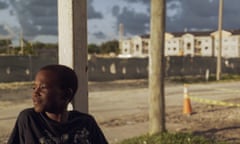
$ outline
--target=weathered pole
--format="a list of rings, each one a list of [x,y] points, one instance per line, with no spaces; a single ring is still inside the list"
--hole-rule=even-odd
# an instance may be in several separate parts
[[[151,45],[149,59],[149,89],[150,93],[149,98],[149,132],[150,134],[154,134],[164,132],[166,131],[165,122],[165,108],[164,87],[164,75],[165,71],[164,66],[164,44],[165,22],[165,0],[151,0],[151,18],[150,39]]]
[[[223,0],[219,0],[219,12],[218,25],[219,39],[218,38],[219,42],[218,52],[217,59],[217,63],[216,76],[216,80],[220,80],[221,78],[221,65],[222,49],[222,18],[223,4]]]
[[[73,101],[73,108],[82,112],[88,112],[88,86],[87,63],[87,0],[58,0],[58,26],[59,36],[58,34],[59,47],[58,51],[59,55],[59,63],[65,65],[72,67],[76,71],[79,81],[78,90]]]

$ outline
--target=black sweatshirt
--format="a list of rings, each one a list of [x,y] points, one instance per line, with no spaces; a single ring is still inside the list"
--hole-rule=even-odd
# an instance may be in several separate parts
[[[52,120],[47,117],[45,113],[39,113],[35,112],[33,108],[29,108],[22,111],[19,115],[12,133],[8,141],[8,144],[106,144],[108,143],[103,134],[101,130],[92,116],[76,111],[69,111],[68,121],[65,123],[60,123]]]

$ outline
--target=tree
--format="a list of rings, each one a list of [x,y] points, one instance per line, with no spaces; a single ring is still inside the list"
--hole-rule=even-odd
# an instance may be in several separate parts
[[[99,46],[98,46],[95,44],[89,44],[88,47],[88,53],[91,54],[99,54],[100,53],[100,49]]]
[[[9,45],[10,43],[11,45],[11,40],[7,39],[9,40],[0,40],[0,47],[5,47]]]
[[[10,53],[10,49],[9,45],[12,43],[10,39],[3,39],[5,40],[0,40],[0,53],[2,53],[9,54]]]
[[[112,53],[119,54],[120,51],[119,46],[119,42],[117,40],[114,40],[106,42],[102,44],[101,43],[100,49],[100,53],[103,54],[107,54]]]

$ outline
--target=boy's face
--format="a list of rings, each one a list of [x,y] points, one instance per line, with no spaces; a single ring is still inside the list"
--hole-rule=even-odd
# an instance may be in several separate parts
[[[36,112],[44,112],[57,113],[61,113],[64,109],[66,104],[66,100],[64,98],[64,92],[61,88],[60,90],[57,74],[56,76],[53,71],[42,70],[38,72],[35,78],[35,81],[33,86],[33,90],[32,97],[34,108]]]

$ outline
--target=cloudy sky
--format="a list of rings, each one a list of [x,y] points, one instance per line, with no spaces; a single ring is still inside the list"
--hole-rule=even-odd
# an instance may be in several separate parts
[[[99,44],[102,42],[115,39],[118,39],[118,29],[121,22],[124,26],[124,34],[125,38],[137,35],[148,34],[150,27],[150,0],[87,0],[88,4],[88,43],[95,43]],[[56,41],[58,33],[57,28],[57,0],[0,0],[0,34],[4,33],[4,30],[9,29],[18,36],[21,30],[25,38],[30,39],[41,39]],[[180,32],[186,30],[216,30],[218,25],[218,8],[219,0],[166,0],[166,31],[171,32]],[[224,0],[223,21],[223,29],[240,29],[240,0]]]

